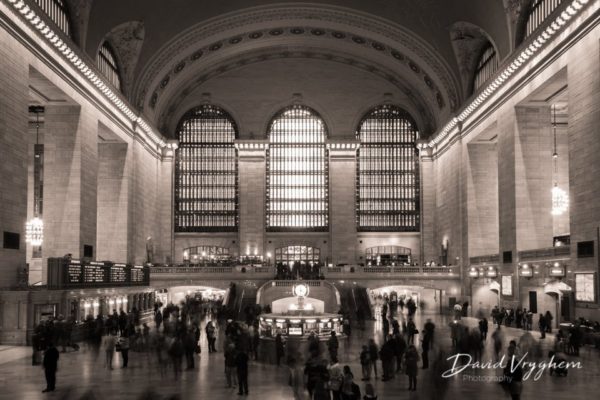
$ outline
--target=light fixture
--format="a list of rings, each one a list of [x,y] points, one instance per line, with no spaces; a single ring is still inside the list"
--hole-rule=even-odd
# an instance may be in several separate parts
[[[496,267],[492,266],[489,266],[486,271],[485,273],[486,277],[490,278],[494,278],[497,277],[497,271]]]
[[[523,277],[530,278],[533,276],[533,269],[527,264],[523,264],[519,269],[519,276]]]
[[[502,72],[497,72],[501,77],[503,74],[510,75],[524,67],[524,64],[528,63],[532,56],[540,50],[543,44],[553,36],[563,29],[569,20],[578,13],[589,0],[573,0],[569,6],[543,31],[539,33],[538,37],[532,41],[528,48],[521,52]],[[432,148],[437,145],[449,135],[456,125],[456,118],[453,118],[442,128],[440,132],[433,137],[428,144]],[[490,85],[487,86],[471,104],[477,107],[488,97],[501,88],[502,84]],[[464,118],[460,118],[462,123],[468,115],[460,114]]]
[[[469,277],[474,278],[478,278],[479,276],[479,270],[477,268],[473,267],[471,267],[469,271]]]
[[[553,130],[554,148],[552,157],[554,166],[554,184],[551,190],[552,198],[552,207],[551,214],[554,216],[559,216],[568,210],[569,198],[567,193],[562,189],[558,187],[558,158],[557,145],[556,122],[556,105],[554,104],[552,108],[553,115],[552,126]]]
[[[26,223],[25,230],[26,242],[31,244],[33,246],[41,246],[43,242],[43,222],[41,218],[41,201],[42,191],[37,183],[40,183],[35,181],[34,188],[34,217]],[[40,125],[39,118],[39,114],[44,111],[44,108],[39,106],[29,106],[29,111],[36,114],[36,143],[34,147],[34,175],[41,173],[41,165],[43,161],[42,157],[43,153],[43,145],[39,145],[39,129]]]

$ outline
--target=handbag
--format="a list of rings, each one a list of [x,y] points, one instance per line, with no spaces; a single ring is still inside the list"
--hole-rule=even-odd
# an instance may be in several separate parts
[[[119,343],[118,342],[115,346],[115,351],[117,352],[121,352],[122,348],[121,349],[121,344]]]

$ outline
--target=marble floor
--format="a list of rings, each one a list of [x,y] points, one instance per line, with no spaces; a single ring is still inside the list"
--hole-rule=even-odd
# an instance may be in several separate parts
[[[237,399],[237,390],[226,388],[222,352],[208,354],[204,336],[201,343],[203,351],[197,361],[196,370],[184,371],[181,378],[175,381],[171,369],[163,378],[155,365],[154,358],[143,353],[130,352],[130,366],[126,369],[117,368],[110,370],[104,368],[103,354],[96,359],[90,350],[83,348],[79,351],[61,354],[56,392],[46,394],[40,392],[45,386],[43,370],[38,366],[31,366],[30,348],[0,346],[0,399],[168,399]],[[373,380],[379,399],[425,399],[429,400],[456,399],[504,399],[509,397],[494,379],[501,374],[499,370],[488,370],[466,371],[447,379],[441,379],[433,373],[433,369],[423,370],[419,369],[417,392],[409,392],[407,376],[399,373],[394,380],[386,382]],[[550,376],[546,370],[538,381],[531,378],[523,384],[522,399],[596,399],[600,388],[600,353],[596,350],[585,346],[580,357],[567,357],[569,361],[580,361],[582,369],[571,369],[567,377]],[[261,364],[253,361],[250,366],[248,399],[275,400],[294,399],[293,390],[288,386],[289,374],[287,367]],[[340,355],[341,364],[351,366],[363,392],[365,383],[359,381],[360,375],[359,353],[361,346],[370,337],[379,337],[380,321],[369,322],[365,331],[354,330],[346,348]],[[427,318],[431,318],[436,325],[436,346],[448,349],[450,345],[449,320],[446,316],[417,314],[416,320],[419,330]],[[512,328],[502,328],[506,345],[510,339],[521,337],[522,331]],[[547,335],[541,342],[544,356],[554,341],[554,335]],[[485,349],[484,360],[492,360],[492,344],[489,338]],[[463,323],[474,327],[478,321],[468,317]],[[533,332],[534,339],[539,339],[539,332]],[[114,361],[115,366],[121,363],[117,356]]]

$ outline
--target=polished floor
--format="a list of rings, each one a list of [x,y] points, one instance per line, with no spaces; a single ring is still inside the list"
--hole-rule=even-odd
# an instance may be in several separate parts
[[[208,354],[204,336],[201,343],[203,349],[195,370],[185,371],[180,379],[175,380],[170,368],[162,378],[152,355],[130,352],[130,367],[126,369],[117,368],[110,370],[104,368],[103,353],[96,359],[84,347],[81,351],[61,354],[56,392],[46,394],[40,392],[45,386],[43,370],[38,366],[31,366],[29,348],[24,348],[0,346],[0,399],[123,399],[232,399],[238,397],[236,389],[226,389],[222,352]],[[465,372],[446,380],[434,376],[434,368],[419,371],[417,392],[409,392],[407,376],[399,373],[394,380],[388,382],[374,381],[379,399],[484,399],[488,400],[509,398],[498,383],[494,382],[495,377],[501,375],[499,370],[481,370]],[[585,346],[580,357],[568,357],[568,360],[580,361],[582,368],[570,370],[567,377],[549,376],[547,370],[539,380],[528,379],[523,386],[522,399],[595,399],[600,389],[600,356],[597,350]],[[249,394],[246,399],[276,400],[294,399],[294,393],[289,384],[289,370],[285,367],[279,367],[252,362],[249,377]],[[351,366],[356,378],[360,378],[359,352],[362,344],[373,335],[378,336],[381,322],[376,321],[368,324],[365,332],[354,330],[346,350],[340,354],[341,364]],[[432,318],[436,326],[436,346],[449,347],[451,342],[447,317],[436,315],[421,316],[417,314],[417,326],[421,329],[426,318]],[[505,346],[511,338],[519,338],[523,331],[512,328],[503,328]],[[544,355],[555,340],[553,334],[541,341]],[[492,342],[488,339],[483,360],[492,360]],[[477,320],[469,318],[462,321],[474,327]],[[121,363],[117,355],[114,361],[115,367]],[[539,332],[533,332],[534,339],[539,339]],[[365,383],[359,381],[362,391]],[[309,396],[304,393],[304,400]]]

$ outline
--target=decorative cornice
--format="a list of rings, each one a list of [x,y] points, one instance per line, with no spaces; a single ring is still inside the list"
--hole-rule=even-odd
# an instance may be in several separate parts
[[[125,98],[108,83],[90,60],[75,46],[71,46],[72,41],[60,31],[55,31],[55,24],[43,13],[38,13],[39,8],[35,5],[30,6],[26,4],[24,0],[6,0],[15,9],[15,13],[23,19],[40,37],[49,47],[55,50],[57,58],[62,62],[73,67],[76,73],[89,82],[127,119],[131,122],[134,130],[138,125],[154,146],[163,147],[167,144],[160,134],[150,127],[146,121],[132,109]]]
[[[589,0],[573,0],[571,3],[562,3],[538,29],[536,34],[531,35],[521,46],[523,50],[504,62],[495,75],[488,80],[489,84],[482,88],[471,102],[465,105],[460,113],[449,121],[433,138],[428,144],[431,147],[435,147],[450,136],[454,132],[460,132],[463,124],[483,103],[501,88],[507,85],[512,76],[531,66],[533,56],[546,47],[545,43],[549,41],[563,31],[568,22],[580,13]]]
[[[245,41],[258,42],[276,38],[280,40],[284,37],[295,39],[299,37],[304,37],[313,39],[328,40],[330,45],[332,41],[349,43],[374,52],[379,55],[384,55],[394,60],[399,65],[414,74],[430,92],[435,104],[440,110],[447,106],[443,95],[435,82],[424,70],[421,65],[399,50],[390,47],[368,38],[347,32],[337,30],[317,28],[306,26],[302,27],[294,26],[292,27],[268,29],[249,31],[242,34],[235,35],[223,40],[213,43],[195,51],[192,55],[181,60],[165,75],[155,87],[149,100],[149,107],[154,108],[160,96],[174,80],[178,77],[181,72],[201,58],[216,57],[222,54],[227,48],[239,47],[240,43]],[[146,103],[146,98],[138,98],[138,107],[142,108]]]
[[[190,63],[205,55],[207,47],[209,53],[219,50],[227,46],[234,46],[244,40],[256,40],[274,34],[309,35],[356,41],[358,45],[371,47],[375,52],[386,52],[393,56],[394,51],[416,67],[420,72],[424,69],[417,64],[418,60],[432,70],[444,87],[445,95],[440,92],[442,105],[447,101],[452,111],[459,105],[458,82],[450,72],[450,68],[431,46],[409,31],[389,21],[341,7],[325,6],[316,6],[292,7],[283,5],[258,7],[235,12],[203,22],[189,29],[164,45],[142,71],[134,89],[134,97],[140,110],[145,103],[149,85],[159,80],[159,75],[171,63],[170,73],[160,79],[160,85],[168,84],[171,75],[185,67],[186,63]],[[381,36],[394,45],[387,45],[354,33],[338,32],[345,36],[336,38],[330,28],[333,24],[340,25]],[[269,23],[273,28],[248,32],[225,39],[218,37],[229,31],[239,32],[242,27],[255,24]],[[309,20],[313,28],[301,27]],[[185,59],[179,58],[181,54],[189,54]],[[433,85],[433,79],[429,78],[428,86]],[[210,45],[206,40],[214,36]],[[293,23],[294,19],[298,21],[297,25]],[[287,28],[276,28],[283,25]],[[395,46],[403,50],[398,51]]]

